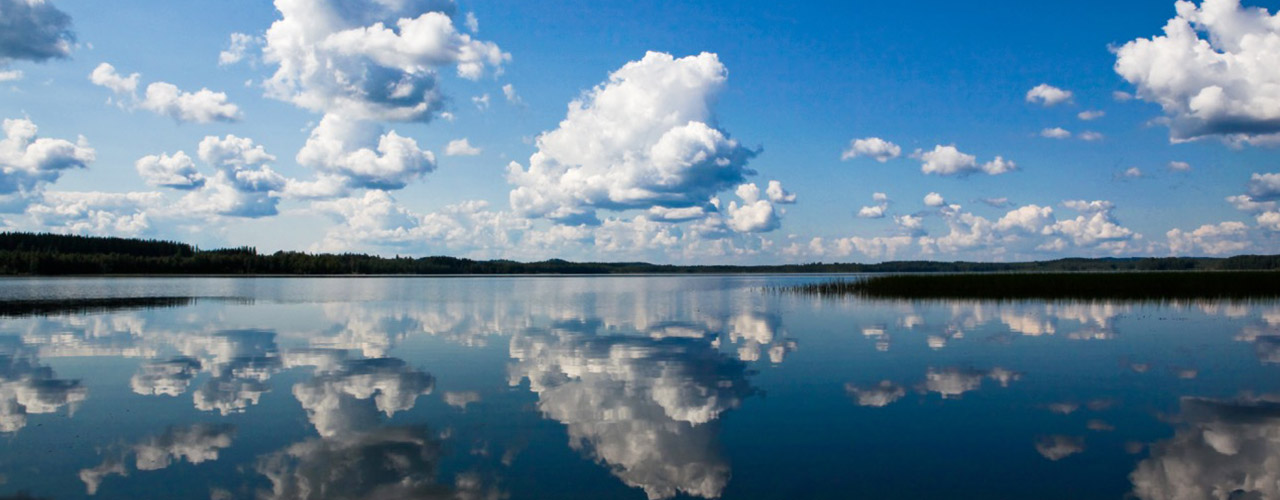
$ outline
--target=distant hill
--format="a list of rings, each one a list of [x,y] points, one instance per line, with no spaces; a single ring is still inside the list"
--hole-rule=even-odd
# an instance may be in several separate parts
[[[1045,261],[1009,263],[904,261],[873,264],[843,263],[820,263],[750,266],[710,265],[682,266],[632,262],[573,262],[557,259],[538,262],[519,262],[507,260],[482,261],[444,256],[414,258],[406,257],[389,258],[362,254],[314,254],[299,252],[260,254],[252,247],[202,249],[180,242],[122,238],[10,232],[0,234],[0,275],[203,274],[359,275],[364,274],[632,274],[655,273],[806,273],[885,272],[1002,272],[1069,271],[1222,270],[1280,270],[1280,255],[1245,255],[1226,258],[1070,258]]]

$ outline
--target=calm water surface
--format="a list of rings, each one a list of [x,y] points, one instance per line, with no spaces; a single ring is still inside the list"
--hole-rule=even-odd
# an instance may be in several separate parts
[[[731,498],[1280,498],[1280,303],[1173,303],[926,302],[837,300],[761,292],[765,286],[809,281],[815,277],[648,277],[13,279],[0,281],[0,298],[196,297],[153,308],[76,310],[0,318],[0,497],[22,491],[44,498]]]

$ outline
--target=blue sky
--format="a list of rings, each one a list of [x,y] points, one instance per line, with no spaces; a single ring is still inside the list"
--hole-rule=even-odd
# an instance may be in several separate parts
[[[751,263],[912,259],[1021,260],[1066,256],[1213,255],[1280,252],[1280,176],[1275,161],[1280,122],[1280,3],[1221,0],[986,4],[849,2],[798,6],[764,2],[525,2],[453,2],[438,0],[229,1],[197,6],[182,3],[0,0],[0,97],[0,117],[8,120],[0,148],[0,228],[177,239],[206,246],[253,245],[264,251],[287,249],[526,259],[633,260],[686,263]]]

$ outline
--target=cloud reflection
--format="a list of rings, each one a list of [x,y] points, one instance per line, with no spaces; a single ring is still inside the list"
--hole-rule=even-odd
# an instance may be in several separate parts
[[[512,385],[528,380],[531,390],[539,395],[538,408],[548,417],[567,424],[571,446],[605,466],[627,485],[643,489],[650,499],[670,498],[680,493],[708,498],[719,497],[730,476],[729,464],[718,452],[719,417],[723,412],[739,407],[742,400],[754,392],[747,381],[746,365],[715,350],[711,337],[674,337],[660,338],[606,334],[589,322],[562,322],[550,329],[517,333],[510,342]],[[741,317],[731,330],[741,338],[760,345],[774,340],[766,322]]]
[[[201,369],[201,363],[196,359],[185,357],[179,357],[164,361],[154,361],[145,363],[140,366],[138,372],[131,378],[130,383],[132,389],[136,394],[145,395],[158,395],[179,396],[187,390],[192,380]]]
[[[960,397],[965,393],[979,389],[986,378],[996,381],[1003,387],[1007,387],[1013,381],[1019,380],[1023,374],[998,367],[985,371],[969,368],[959,368],[951,367],[941,369],[929,368],[926,374],[926,379],[923,385],[923,389],[928,392],[935,392],[945,399],[955,399]]]
[[[895,402],[905,396],[906,392],[903,387],[888,380],[884,380],[874,386],[866,388],[861,388],[850,383],[845,383],[845,389],[849,396],[855,399],[856,403],[860,406],[875,407],[883,407]]]
[[[260,458],[255,470],[266,477],[271,485],[270,489],[259,492],[259,499],[458,499],[497,500],[506,496],[499,490],[487,485],[474,474],[459,474],[452,485],[440,482],[437,477],[444,447],[425,427],[391,427],[324,438],[312,438]]]
[[[87,398],[87,390],[79,380],[58,379],[52,368],[40,364],[35,355],[28,350],[14,337],[0,337],[0,433],[15,433],[27,425],[27,416],[31,414],[47,414],[54,413],[65,407],[72,409]]]
[[[229,330],[207,335],[189,336],[178,339],[179,350],[190,357],[203,360],[200,364],[211,373],[211,378],[192,394],[195,407],[203,411],[217,411],[223,415],[242,412],[252,405],[256,405],[262,394],[270,390],[268,378],[283,367],[274,332],[261,330]]]
[[[96,495],[106,477],[114,475],[127,476],[129,471],[126,465],[127,456],[131,453],[135,458],[135,468],[139,471],[153,471],[167,468],[176,462],[184,461],[194,464],[217,460],[220,450],[230,447],[236,431],[234,425],[200,423],[187,426],[171,427],[161,434],[145,438],[117,455],[108,456],[100,465],[78,471],[89,495]]]
[[[346,360],[334,371],[320,374],[311,379],[293,386],[293,393],[307,413],[308,419],[323,438],[368,427],[377,421],[377,414],[382,413],[389,417],[397,412],[411,409],[420,395],[431,394],[436,380],[431,375],[409,367],[404,361],[393,358]]]
[[[1237,498],[1280,499],[1280,396],[1246,396],[1230,401],[1186,397],[1181,400],[1181,423],[1173,437],[1151,445],[1150,456],[1141,462],[1130,476],[1134,495],[1143,499]]]
[[[1085,448],[1083,438],[1070,436],[1059,435],[1045,436],[1035,440],[1035,450],[1045,458],[1052,461],[1057,461],[1072,455],[1083,452]]]

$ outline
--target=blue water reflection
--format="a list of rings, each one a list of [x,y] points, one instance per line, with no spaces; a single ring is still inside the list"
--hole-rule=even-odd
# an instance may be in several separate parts
[[[948,301],[919,302],[824,299],[767,292],[764,287],[813,277],[656,277],[24,280],[0,292],[3,297],[184,297],[153,308],[77,311],[0,319],[0,491],[56,498],[955,498],[1280,498],[1280,303],[1080,303]]]

